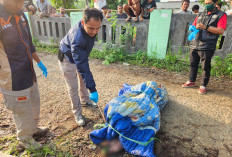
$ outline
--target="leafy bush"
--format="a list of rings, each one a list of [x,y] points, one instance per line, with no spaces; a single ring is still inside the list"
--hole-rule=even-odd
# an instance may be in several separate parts
[[[232,78],[232,54],[228,54],[224,59],[218,56],[216,56],[214,57],[212,63],[213,61],[213,64],[211,72],[212,75],[215,76],[219,77],[220,76],[230,76],[228,77]]]
[[[164,69],[168,71],[179,72],[189,72],[190,68],[189,67],[189,54],[183,55],[181,51],[178,53],[172,53],[169,51],[166,56],[165,59],[160,59],[156,58],[156,57],[152,59],[148,57],[146,52],[141,51],[141,50],[134,54],[129,54],[122,48],[118,47],[118,46],[107,43],[103,47],[102,51],[101,51],[94,49],[90,55],[91,58],[100,59],[104,60],[102,64],[108,65],[111,63],[121,62],[125,62],[134,65],[144,66],[155,67],[159,69]],[[212,61],[212,66],[211,75],[214,76],[218,77],[223,76],[229,76],[229,78],[232,78],[232,54],[228,54],[226,58],[222,58],[218,56],[215,56]],[[199,73],[201,73],[202,72],[201,65],[199,65]]]
[[[57,54],[59,49],[59,46],[53,45],[48,45],[40,43],[35,39],[33,39],[33,43],[37,51],[44,52],[49,52],[53,54]]]

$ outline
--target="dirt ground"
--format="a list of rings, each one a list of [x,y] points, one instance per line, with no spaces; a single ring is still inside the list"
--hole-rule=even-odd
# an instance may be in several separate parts
[[[161,124],[161,128],[157,136],[161,141],[161,143],[156,143],[155,147],[155,151],[158,157],[191,157],[189,156],[198,157],[204,156],[213,157],[228,157],[232,156],[232,80],[212,78],[208,87],[208,91],[207,95],[199,95],[197,92],[198,87],[191,89],[185,89],[181,88],[181,84],[187,80],[188,78],[186,73],[182,74],[170,73],[159,69],[143,68],[132,66],[125,66],[121,64],[112,64],[108,66],[102,65],[102,61],[90,59],[90,66],[97,85],[97,89],[99,93],[99,103],[102,108],[113,98],[117,96],[119,90],[125,82],[133,85],[141,83],[145,81],[157,81],[164,84],[167,88],[169,93],[169,103],[161,113],[162,120]],[[100,156],[100,149],[94,150],[90,149],[91,142],[88,135],[93,129],[94,124],[104,123],[98,110],[93,108],[83,108],[83,114],[86,118],[87,124],[83,127],[76,127],[75,121],[70,108],[70,100],[68,96],[65,84],[59,68],[56,55],[52,55],[47,53],[38,53],[48,69],[48,77],[44,78],[41,71],[35,66],[41,97],[41,114],[40,125],[46,126],[50,128],[50,133],[45,142],[49,142],[49,140],[61,137],[71,138],[74,142],[73,146],[75,149],[74,155],[79,156]],[[1,99],[0,104],[0,137],[8,135],[15,134],[15,127],[10,112],[6,110]],[[198,86],[200,81],[198,80]]]

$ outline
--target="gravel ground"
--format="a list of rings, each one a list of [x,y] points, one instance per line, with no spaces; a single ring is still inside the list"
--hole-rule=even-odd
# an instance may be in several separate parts
[[[157,81],[164,84],[168,89],[170,102],[161,113],[162,119],[161,128],[157,136],[162,142],[156,144],[155,151],[158,156],[162,157],[173,156],[177,157],[192,156],[228,157],[232,156],[232,81],[225,79],[221,80],[212,78],[208,87],[208,91],[207,95],[199,95],[197,92],[198,87],[191,89],[185,89],[181,88],[181,84],[187,80],[187,74],[179,74],[166,72],[158,69],[144,68],[133,66],[125,66],[121,64],[113,64],[106,66],[101,64],[102,61],[90,59],[91,70],[96,82],[99,95],[99,103],[102,108],[113,98],[116,97],[119,90],[125,82],[133,85],[141,83],[145,81]],[[35,66],[41,97],[41,114],[40,125],[49,126],[52,138],[63,136],[72,132],[70,138],[77,142],[73,146],[77,148],[75,152],[76,156],[101,156],[99,149],[93,151],[88,147],[91,143],[88,136],[89,132],[91,132],[94,124],[103,123],[98,109],[88,108],[83,108],[83,114],[86,118],[87,124],[83,127],[76,127],[70,106],[70,101],[68,96],[63,78],[59,69],[56,55],[52,55],[47,53],[39,53],[39,55],[48,69],[48,78],[44,78],[40,70]],[[10,112],[5,109],[2,99],[0,97],[0,136],[15,134],[15,127]]]

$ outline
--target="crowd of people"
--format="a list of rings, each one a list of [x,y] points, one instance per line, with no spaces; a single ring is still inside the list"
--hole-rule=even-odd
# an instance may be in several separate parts
[[[116,14],[117,18],[121,18],[126,20],[127,22],[131,20],[133,16],[136,23],[140,18],[140,21],[143,21],[143,19],[149,19],[150,17],[150,13],[154,11],[153,10],[157,8],[157,6],[155,0],[128,0],[128,4],[124,4],[124,5],[119,4],[117,7],[117,12]],[[66,12],[64,7],[60,7],[59,12],[57,12],[56,8],[52,6],[50,2],[47,0],[37,0],[36,2],[36,6],[33,2],[33,0],[25,0],[24,5],[24,10],[25,12],[29,12],[34,15],[38,14],[41,18],[44,17],[64,17],[68,18],[69,17],[67,13]],[[196,4],[192,7],[192,11],[189,11],[190,0],[183,0],[181,5],[181,9],[176,13],[181,14],[194,14],[198,15],[199,13],[200,6]],[[105,18],[111,18],[112,16],[112,12],[107,6],[103,6],[101,11],[102,11],[104,19]],[[216,6],[218,10],[221,10],[222,4],[217,2]],[[228,10],[229,11],[226,11],[227,15],[232,15],[232,10]],[[232,7],[232,2],[231,5]]]
[[[128,4],[124,4],[124,5],[119,4],[117,7],[117,12],[116,14],[117,18],[121,18],[126,20],[127,22],[130,21],[134,16],[134,21],[137,22],[140,18],[140,21],[143,21],[143,19],[149,19],[150,17],[150,13],[153,12],[154,9],[156,9],[156,4],[155,0],[145,0],[141,2],[138,0],[128,0]],[[111,16],[111,10],[108,9],[107,6],[103,6],[105,7],[102,7],[103,17],[106,18],[110,18]]]
[[[52,6],[48,0],[38,0],[36,1],[36,5],[34,4],[32,0],[25,0],[23,10],[25,11],[23,12],[28,12],[32,14],[33,15],[39,15],[40,18],[47,17],[64,17],[68,18],[69,17],[68,14],[67,15],[64,7],[60,7],[59,12],[57,12],[56,8]]]

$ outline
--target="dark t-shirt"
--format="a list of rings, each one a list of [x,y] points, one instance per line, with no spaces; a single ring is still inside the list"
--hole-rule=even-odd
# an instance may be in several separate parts
[[[152,1],[152,2],[148,4],[147,2],[147,4],[143,4],[143,10],[144,8],[143,17],[145,19],[149,19],[150,17],[150,10],[149,12],[150,9],[155,7],[155,9],[157,5],[156,4],[155,0]]]
[[[116,14],[117,16],[117,18],[121,18],[126,19],[127,18],[127,14],[126,13],[122,13],[120,16],[120,14]]]

